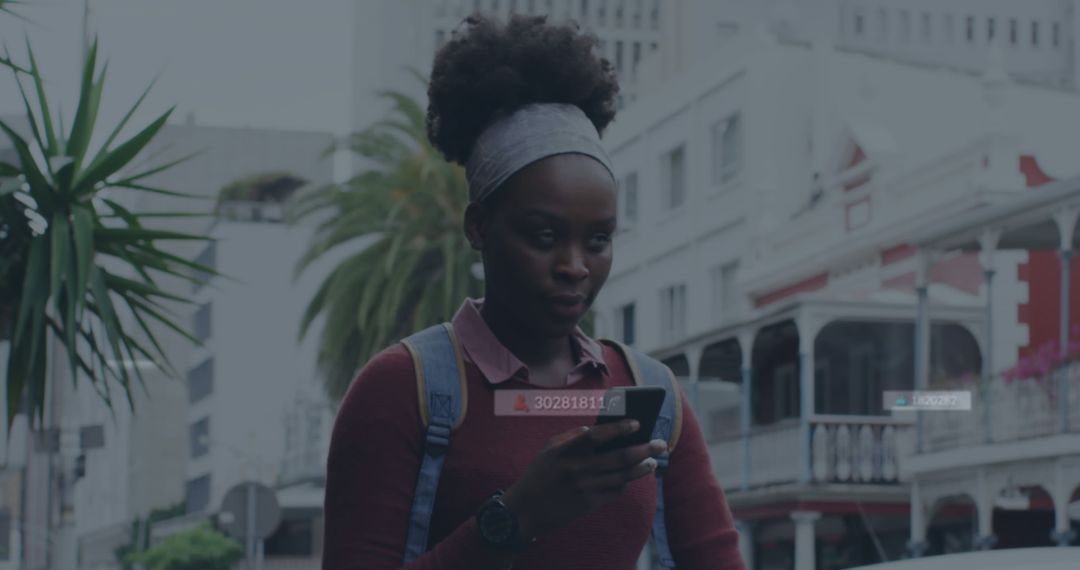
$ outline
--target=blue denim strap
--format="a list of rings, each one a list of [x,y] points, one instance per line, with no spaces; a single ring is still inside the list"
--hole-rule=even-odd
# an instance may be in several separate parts
[[[421,410],[426,409],[426,428],[424,453],[415,488],[410,517],[404,560],[406,565],[427,551],[431,519],[441,472],[449,445],[451,433],[459,419],[463,418],[465,397],[460,370],[460,358],[448,324],[433,326],[411,336],[403,341],[413,356],[422,399]]]
[[[622,351],[635,377],[635,382],[641,385],[658,386],[665,389],[665,398],[652,435],[652,439],[662,439],[668,443],[669,451],[657,457],[658,465],[655,473],[656,483],[656,507],[652,530],[655,548],[663,568],[675,568],[675,563],[670,549],[666,524],[663,477],[669,463],[670,452],[677,441],[677,435],[681,420],[679,395],[670,371],[664,364],[626,345],[608,341]]]

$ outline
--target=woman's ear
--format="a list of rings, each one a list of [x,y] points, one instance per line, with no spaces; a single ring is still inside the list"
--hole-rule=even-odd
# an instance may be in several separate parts
[[[486,221],[486,209],[476,203],[471,203],[466,206],[464,221],[464,232],[473,250],[482,251],[483,247],[483,228]]]

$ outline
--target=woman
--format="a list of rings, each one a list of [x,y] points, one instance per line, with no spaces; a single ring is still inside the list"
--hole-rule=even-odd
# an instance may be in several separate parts
[[[549,26],[543,18],[516,17],[506,24],[477,16],[436,55],[429,88],[428,137],[448,159],[466,165],[470,197],[464,227],[471,246],[482,254],[485,279],[485,298],[465,301],[450,324],[463,350],[467,387],[467,417],[452,437],[434,502],[427,552],[402,567],[414,489],[425,447],[413,360],[401,343],[384,350],[365,366],[345,396],[334,427],[327,474],[324,570],[408,568],[419,569],[632,569],[648,538],[655,511],[657,458],[667,450],[662,440],[607,453],[593,452],[597,445],[637,428],[631,421],[584,428],[582,417],[496,415],[493,393],[505,388],[598,390],[633,384],[632,373],[618,350],[587,337],[577,325],[603,286],[610,270],[617,211],[614,175],[598,136],[613,118],[617,86],[610,63],[595,56],[596,39],[569,26]],[[678,569],[743,568],[730,513],[712,472],[701,430],[684,398],[680,437],[670,457],[663,484],[669,545]],[[477,512],[494,503],[517,520],[512,542],[494,542],[477,521]]]

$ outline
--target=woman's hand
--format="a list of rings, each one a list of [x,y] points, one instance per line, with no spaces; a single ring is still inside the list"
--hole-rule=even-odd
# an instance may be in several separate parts
[[[629,483],[654,471],[658,463],[653,457],[661,454],[668,448],[663,440],[654,440],[648,443],[619,449],[600,454],[594,452],[594,448],[619,436],[635,432],[639,427],[635,420],[624,420],[619,422],[579,428],[563,433],[549,440],[548,445],[536,455],[520,479],[508,488],[503,497],[504,504],[518,516],[521,533],[527,536],[538,537],[598,508],[620,495]]]

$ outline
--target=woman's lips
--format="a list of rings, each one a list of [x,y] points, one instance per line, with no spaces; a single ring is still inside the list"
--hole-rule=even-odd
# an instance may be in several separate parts
[[[569,295],[564,296],[556,296],[548,298],[547,303],[550,312],[564,319],[572,319],[579,318],[585,311],[585,299],[583,296]]]

